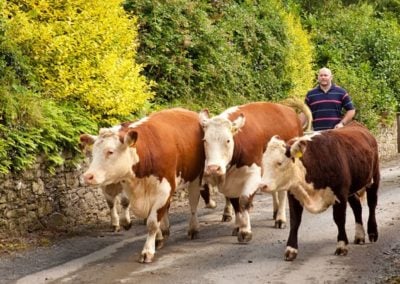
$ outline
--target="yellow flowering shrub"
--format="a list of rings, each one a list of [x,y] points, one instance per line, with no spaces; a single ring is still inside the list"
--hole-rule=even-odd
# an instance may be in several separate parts
[[[297,97],[304,98],[308,90],[312,88],[315,81],[315,73],[313,70],[313,53],[314,55],[313,45],[309,34],[303,28],[300,21],[300,18],[292,12],[283,12],[283,20],[287,37],[289,42],[287,46],[287,55],[288,53],[286,68],[289,75],[292,86],[291,90],[289,92],[289,97]]]
[[[141,74],[142,66],[135,63],[137,30],[137,18],[129,17],[124,11],[120,0],[99,1],[95,0],[19,0],[17,1],[7,1],[1,12],[3,17],[5,33],[11,44],[18,46],[30,59],[39,87],[42,96],[58,100],[75,101],[82,105],[92,114],[93,118],[111,121],[113,117],[124,116],[141,109],[153,94],[150,89],[151,85]]]

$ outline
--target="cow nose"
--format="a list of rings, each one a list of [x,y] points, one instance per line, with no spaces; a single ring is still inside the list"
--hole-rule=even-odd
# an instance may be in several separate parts
[[[206,176],[213,175],[220,175],[222,174],[221,167],[217,165],[209,165],[206,167],[205,174]]]
[[[258,190],[262,192],[271,193],[272,191],[272,190],[268,188],[267,184],[263,183],[260,183],[258,187]]]
[[[89,173],[86,173],[82,176],[84,176],[84,182],[87,184],[92,184],[94,180],[94,174]]]

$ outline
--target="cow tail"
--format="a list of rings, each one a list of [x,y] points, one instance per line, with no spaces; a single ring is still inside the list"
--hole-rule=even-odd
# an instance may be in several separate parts
[[[312,115],[311,111],[307,105],[301,100],[297,98],[288,98],[281,102],[284,105],[294,108],[296,112],[300,112],[304,114],[306,118],[306,123],[303,127],[303,131],[306,133],[307,132],[311,132],[312,130]]]

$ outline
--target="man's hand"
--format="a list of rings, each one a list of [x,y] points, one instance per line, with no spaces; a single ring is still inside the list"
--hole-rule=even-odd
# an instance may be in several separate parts
[[[338,122],[340,123],[336,124],[334,128],[337,129],[338,128],[342,128],[344,126],[343,122]]]

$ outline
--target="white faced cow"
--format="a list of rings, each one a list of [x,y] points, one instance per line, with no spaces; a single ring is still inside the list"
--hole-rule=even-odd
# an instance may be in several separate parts
[[[284,259],[290,261],[295,259],[298,253],[298,231],[301,221],[303,208],[312,213],[318,213],[324,211],[331,205],[333,206],[333,217],[338,229],[336,255],[346,255],[348,251],[347,247],[348,241],[345,229],[347,201],[349,202],[354,214],[356,223],[355,238],[354,243],[359,244],[365,243],[365,233],[362,220],[362,208],[358,194],[360,190],[366,189],[369,210],[368,229],[369,240],[373,242],[377,241],[378,233],[375,212],[380,178],[377,142],[368,129],[355,121],[350,124],[339,129],[325,131],[295,139],[287,143],[277,137],[273,137],[268,144],[263,160],[265,167],[262,184],[266,191],[280,191],[285,190],[289,191],[290,219],[290,231]]]
[[[235,211],[236,225],[232,235],[238,235],[238,242],[247,242],[251,240],[252,236],[249,213],[253,197],[259,185],[263,168],[262,163],[262,157],[266,147],[266,142],[274,135],[278,134],[286,140],[303,134],[301,123],[295,111],[290,107],[284,105],[265,102],[255,102],[231,108],[210,119],[207,111],[200,112],[200,122],[204,130],[205,162],[204,179],[207,183],[218,186],[219,191],[229,198]],[[279,211],[274,207],[274,212],[278,211],[275,226],[279,228],[283,227],[286,221],[285,209],[286,193],[280,193]],[[306,115],[309,123],[311,123],[311,113],[303,103],[297,103],[294,107],[299,107]]]
[[[82,135],[81,142],[93,144],[93,157],[89,168],[84,174],[84,179],[87,184],[105,187],[115,184],[122,184],[123,192],[129,199],[132,212],[138,217],[147,219],[148,236],[140,257],[139,261],[144,263],[152,262],[156,247],[159,248],[163,245],[164,239],[169,233],[168,210],[172,196],[177,188],[188,186],[189,190],[189,201],[191,208],[191,218],[189,228],[189,234],[192,238],[197,234],[199,226],[196,213],[200,194],[201,175],[204,167],[204,150],[202,140],[203,134],[202,129],[198,121],[198,114],[184,109],[171,109],[155,113],[135,123],[124,123],[113,128],[101,129],[98,136]]]

